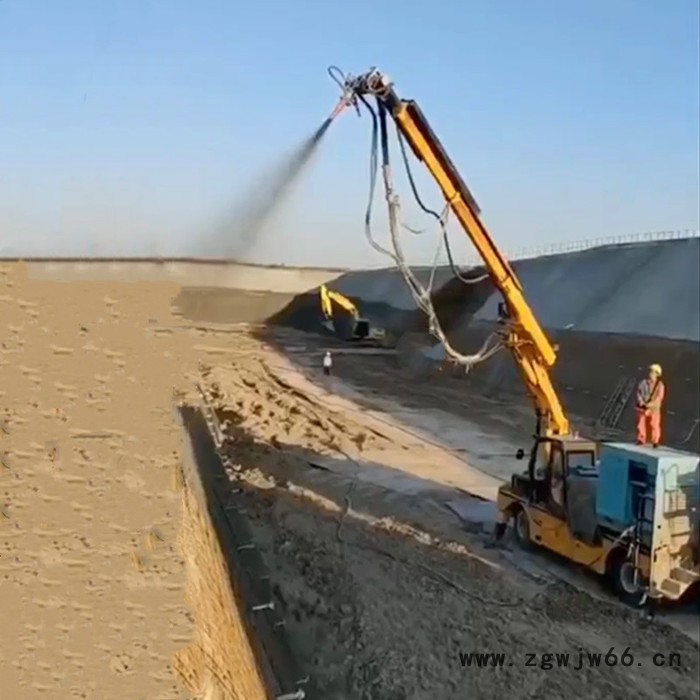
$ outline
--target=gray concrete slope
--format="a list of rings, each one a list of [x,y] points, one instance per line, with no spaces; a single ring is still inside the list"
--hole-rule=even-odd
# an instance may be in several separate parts
[[[515,262],[514,266],[533,310],[544,327],[552,329],[570,329],[574,331],[652,336],[678,340],[700,341],[700,238],[601,247],[580,252]],[[478,321],[494,321],[497,317],[497,306],[500,296],[494,292],[474,318]]]

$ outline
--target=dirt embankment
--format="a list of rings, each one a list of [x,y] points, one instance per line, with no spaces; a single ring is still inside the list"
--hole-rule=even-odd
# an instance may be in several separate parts
[[[180,461],[181,435],[172,410],[175,392],[191,390],[207,333],[176,329],[180,322],[169,309],[178,288],[170,284],[82,282],[60,283],[28,279],[23,264],[0,267],[0,315],[4,323],[0,354],[0,507],[0,577],[2,581],[0,653],[0,696],[25,700],[48,697],[99,700],[177,700],[192,696],[173,669],[173,656],[195,639],[176,664],[191,688],[210,693],[210,700],[224,696],[213,693],[233,688],[239,698],[256,698],[254,676],[247,663],[245,639],[233,638],[236,609],[227,598],[213,534],[189,486],[181,509],[180,482],[172,478]],[[224,684],[233,672],[235,683]],[[186,598],[187,570],[190,593]]]
[[[186,648],[177,653],[174,662],[176,672],[190,691],[208,700],[268,700],[265,685],[241,613],[244,603],[233,590],[226,555],[221,549],[208,509],[206,495],[186,436],[183,440],[183,466],[174,472],[176,483],[182,489],[183,519],[179,537],[180,548],[186,565],[187,581],[187,599],[194,618],[194,638]]]
[[[317,467],[329,452],[342,450],[358,461],[364,449],[382,449],[380,437],[369,437],[356,447],[362,424],[340,418],[336,409],[325,408],[285,389],[265,362],[238,360],[236,372],[221,368],[205,372],[207,385],[216,399],[221,420],[228,421],[229,454],[246,483],[245,507],[250,517],[254,540],[266,559],[294,647],[324,699],[456,700],[468,694],[494,699],[518,691],[517,697],[559,698],[577,694],[587,698],[682,697],[695,691],[697,645],[667,627],[653,627],[617,604],[597,601],[563,584],[541,584],[479,555],[463,530],[452,544],[437,542],[417,525],[422,516],[414,509],[420,500]],[[504,653],[504,668],[467,666],[467,653]],[[634,672],[621,665],[595,665],[613,647],[618,655],[628,648],[634,656]],[[679,668],[657,667],[652,660],[654,653],[679,653]],[[370,517],[382,506],[395,515]],[[580,649],[590,660],[577,669]],[[569,653],[569,667],[560,660]]]
[[[204,287],[189,287],[180,290],[172,303],[186,319],[204,323],[262,323],[279,312],[292,302],[295,296],[281,293],[246,291]]]

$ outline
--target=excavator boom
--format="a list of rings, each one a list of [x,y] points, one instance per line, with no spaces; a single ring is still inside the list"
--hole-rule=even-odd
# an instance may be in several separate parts
[[[327,317],[332,315],[332,302],[336,303],[347,312],[352,315],[354,319],[358,319],[360,315],[359,311],[353,302],[340,293],[328,289],[326,285],[322,285],[320,291],[324,312]]]
[[[507,346],[511,350],[534,402],[538,416],[543,421],[542,432],[547,435],[567,435],[570,430],[569,423],[549,375],[549,370],[556,362],[556,352],[533,313],[524,296],[522,287],[514,271],[500,252],[480,218],[479,206],[415,101],[400,99],[388,78],[376,69],[363,75],[346,79],[341,103],[357,105],[357,99],[375,98],[379,108],[392,117],[398,129],[418,159],[423,162],[439,186],[445,199],[483,260],[493,282],[500,292],[507,308],[508,324]]]
[[[319,293],[321,304],[322,311],[324,316],[327,320],[331,320],[333,316],[333,312],[331,300],[328,288],[324,285],[321,285],[319,289]]]

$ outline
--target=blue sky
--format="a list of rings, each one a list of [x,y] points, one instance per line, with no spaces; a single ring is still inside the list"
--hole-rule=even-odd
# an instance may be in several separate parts
[[[0,5],[0,249],[28,254],[190,254],[206,248],[263,262],[355,266],[381,262],[367,244],[362,231],[368,184],[370,121],[348,114],[333,125],[308,171],[254,245],[243,250],[236,240],[236,216],[252,187],[264,196],[264,175],[321,122],[338,97],[325,72],[330,63],[357,74],[375,64],[392,76],[400,95],[417,100],[475,194],[495,239],[507,249],[585,238],[657,230],[698,227],[698,8],[696,0],[588,0],[576,3],[557,0],[434,0],[430,2],[380,0],[235,3],[227,0],[1,0]],[[406,242],[413,261],[431,259],[435,244],[434,228],[417,213],[399,176],[406,223],[426,231]],[[377,201],[376,237],[386,237],[382,199]],[[440,201],[428,177],[418,181],[426,200]],[[451,233],[460,257],[469,251],[462,233]]]

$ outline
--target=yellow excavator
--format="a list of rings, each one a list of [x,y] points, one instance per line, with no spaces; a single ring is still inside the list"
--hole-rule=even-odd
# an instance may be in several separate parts
[[[495,538],[502,537],[511,522],[517,542],[525,548],[540,546],[601,575],[606,575],[621,598],[633,606],[657,599],[677,600],[700,580],[700,559],[698,511],[700,456],[663,447],[656,449],[621,443],[600,444],[574,433],[549,374],[557,358],[557,348],[552,344],[527,303],[521,283],[482,222],[478,205],[416,102],[399,98],[389,77],[374,68],[361,76],[341,76],[342,97],[329,119],[333,119],[347,107],[368,108],[378,131],[385,181],[390,171],[387,122],[390,117],[418,160],[424,164],[440,188],[446,202],[482,258],[485,267],[503,300],[499,305],[500,337],[516,362],[535,408],[535,428],[526,473],[517,473],[498,492],[499,521]],[[518,449],[517,460],[529,455]]]
[[[321,307],[324,318],[323,325],[326,329],[345,340],[356,340],[379,344],[384,344],[386,337],[386,330],[373,327],[368,319],[362,317],[356,305],[349,299],[339,292],[329,289],[324,283],[319,289]],[[346,312],[349,319],[349,325],[339,321],[333,309],[334,303]]]

